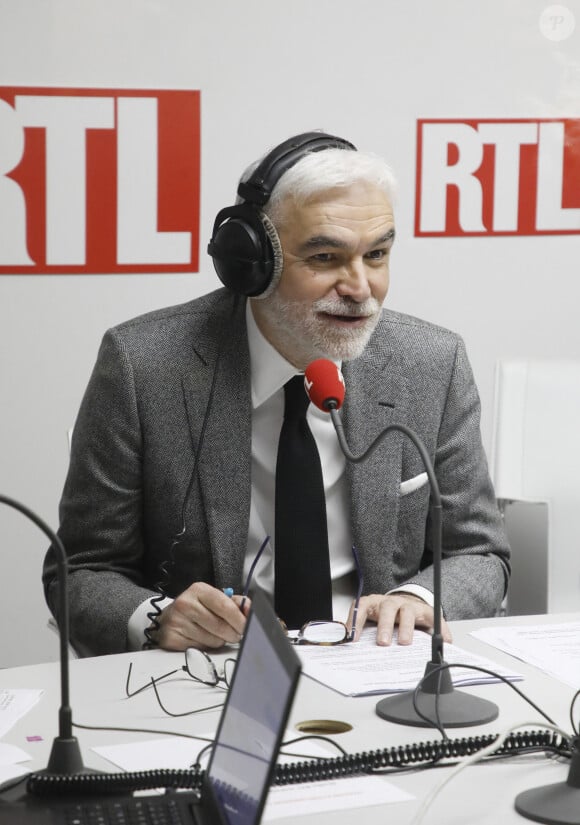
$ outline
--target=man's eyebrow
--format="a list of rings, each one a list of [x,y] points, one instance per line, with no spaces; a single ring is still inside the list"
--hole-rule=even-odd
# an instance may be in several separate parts
[[[375,241],[372,245],[373,248],[382,244],[389,243],[394,241],[396,233],[394,228],[391,228],[383,235]]]
[[[318,235],[307,239],[302,245],[302,247],[305,251],[318,249],[322,247],[340,249],[344,248],[348,245],[339,239],[323,235]]]
[[[327,248],[340,249],[347,248],[348,244],[341,240],[332,236],[320,235],[316,235],[306,240],[302,245],[303,251],[310,251],[322,248]],[[376,239],[370,244],[369,248],[374,248],[383,244],[394,241],[395,235],[395,229],[391,228],[385,233]]]

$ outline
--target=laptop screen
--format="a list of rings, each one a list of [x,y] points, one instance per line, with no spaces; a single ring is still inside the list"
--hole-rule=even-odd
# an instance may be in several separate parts
[[[254,825],[260,820],[300,672],[300,664],[295,652],[283,633],[267,598],[258,591],[252,596],[252,608],[242,643],[227,702],[222,715],[206,776],[206,786],[229,825]]]

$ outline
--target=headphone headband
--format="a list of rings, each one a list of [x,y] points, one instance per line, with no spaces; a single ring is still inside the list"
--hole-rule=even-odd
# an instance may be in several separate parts
[[[265,156],[247,180],[240,183],[237,190],[242,202],[230,207],[220,210],[215,220],[211,239],[208,246],[208,252],[212,257],[217,274],[224,285],[236,293],[253,297],[265,297],[275,288],[282,271],[282,250],[275,227],[262,211],[282,175],[308,153],[333,148],[356,151],[356,147],[344,139],[320,132],[306,132],[284,141]]]
[[[356,147],[351,143],[341,138],[319,132],[307,132],[288,139],[273,149],[259,164],[247,181],[241,182],[238,187],[238,194],[244,201],[260,206],[265,205],[269,199],[276,184],[284,173],[308,153],[331,148],[347,149],[356,151]]]

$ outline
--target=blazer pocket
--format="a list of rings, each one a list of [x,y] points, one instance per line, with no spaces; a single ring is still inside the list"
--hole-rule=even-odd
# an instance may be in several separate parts
[[[414,492],[424,486],[428,481],[428,477],[426,472],[423,472],[418,475],[408,479],[400,483],[399,492],[400,496],[402,497]]]

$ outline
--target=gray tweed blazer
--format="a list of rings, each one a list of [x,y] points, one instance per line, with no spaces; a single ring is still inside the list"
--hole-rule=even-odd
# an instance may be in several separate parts
[[[75,424],[69,469],[60,506],[60,535],[69,556],[71,635],[75,647],[85,656],[125,651],[128,619],[138,605],[152,595],[159,580],[175,595],[197,579],[240,590],[250,511],[251,416],[249,366],[244,300],[235,307],[230,293],[222,289],[188,303],[152,312],[111,329],[105,335]],[[343,366],[347,392],[342,416],[352,452],[361,453],[390,421],[406,424],[420,435],[433,461],[443,501],[443,606],[447,619],[493,616],[504,594],[509,573],[509,551],[491,485],[479,430],[479,399],[462,340],[452,332],[405,315],[386,310],[362,357]],[[347,465],[352,533],[362,561],[365,593],[381,593],[406,581],[432,588],[428,484],[402,497],[400,483],[424,471],[414,444],[398,432],[390,435],[365,463]],[[47,602],[57,616],[57,583],[53,551],[48,550],[43,575]],[[200,455],[196,453],[208,403],[210,407]]]

